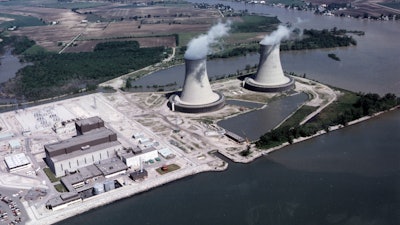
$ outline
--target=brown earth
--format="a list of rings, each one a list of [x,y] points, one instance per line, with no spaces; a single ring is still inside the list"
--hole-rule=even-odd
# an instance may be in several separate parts
[[[52,25],[32,27],[22,27],[12,33],[14,34],[27,36],[41,46],[51,51],[60,51],[62,48],[61,43],[66,44],[70,42],[79,35],[72,46],[68,48],[65,52],[91,51],[96,43],[103,41],[126,39],[131,39],[138,40],[142,47],[163,46],[167,46],[171,47],[175,46],[175,40],[171,37],[163,37],[163,35],[186,32],[205,32],[220,16],[217,10],[211,9],[196,9],[189,5],[173,7],[169,6],[165,7],[160,6],[156,6],[136,8],[118,8],[122,4],[110,4],[108,5],[82,10],[77,13],[67,9],[61,9],[38,7],[25,7],[21,6],[5,7],[0,8],[0,13],[5,13],[28,16],[28,15],[40,18],[47,23],[54,21],[58,24]],[[89,13],[98,15],[114,22],[83,22]],[[134,21],[133,16],[143,17]],[[161,37],[154,37],[157,35],[161,35]],[[114,21],[113,18],[120,18]]]
[[[370,16],[373,16],[378,17],[381,15],[388,15],[399,14],[400,16],[400,10],[384,6],[378,3],[393,2],[393,0],[338,0],[310,0],[311,3],[316,4],[342,3],[351,3],[354,8],[336,12],[338,15],[344,13],[342,14],[353,16],[353,17],[362,16],[366,13]]]

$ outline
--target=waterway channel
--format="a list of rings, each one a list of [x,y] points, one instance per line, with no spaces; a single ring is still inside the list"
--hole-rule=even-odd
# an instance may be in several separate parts
[[[216,224],[221,225],[242,224],[313,225],[328,224],[398,225],[400,221],[400,150],[400,111],[396,110],[360,124],[345,128],[280,150],[246,165],[230,163],[227,171],[220,173],[207,173],[195,175],[147,192],[60,222],[59,225],[74,224],[159,224],[185,225],[190,224]],[[321,28],[330,28],[334,27],[366,31],[366,36],[356,37],[359,44],[355,47],[341,49],[305,51],[282,53],[282,64],[285,70],[302,74],[306,73],[308,77],[336,86],[356,91],[400,94],[400,43],[397,39],[400,35],[400,23],[391,21],[369,21],[344,18],[316,16],[310,13],[263,6],[246,5],[221,1],[219,3],[232,5],[235,9],[246,9],[251,12],[275,15],[283,22],[296,22],[297,18],[304,20],[300,25],[304,27]],[[327,57],[327,52],[333,52],[342,59],[339,63]],[[191,1],[217,3],[218,1],[191,0]]]
[[[237,116],[220,121],[216,124],[221,127],[234,133],[245,138],[247,138],[251,141],[259,140],[259,137],[266,133],[270,130],[274,128],[282,121],[295,111],[308,99],[308,95],[304,93],[292,95],[275,101],[274,101],[269,104],[265,105],[259,109]],[[245,123],[242,121],[246,121]]]
[[[15,77],[16,73],[22,68],[28,64],[25,64],[20,62],[18,57],[12,54],[12,49],[6,49],[5,53],[0,57],[0,83],[6,82],[7,81],[11,78]]]

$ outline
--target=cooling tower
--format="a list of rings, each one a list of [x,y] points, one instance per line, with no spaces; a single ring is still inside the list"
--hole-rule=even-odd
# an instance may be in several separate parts
[[[257,72],[255,78],[247,78],[245,81],[245,88],[256,91],[265,92],[276,92],[285,91],[294,88],[294,80],[291,78],[284,75],[281,64],[280,57],[279,42],[278,44],[266,45],[260,44],[260,58]]]
[[[172,95],[169,99],[169,105],[173,111],[177,111],[189,113],[195,113],[213,111],[221,108],[224,104],[225,99],[223,95],[217,92],[213,92],[210,85],[208,78],[206,64],[206,58],[200,59],[185,59],[185,79],[182,91],[179,95]]]

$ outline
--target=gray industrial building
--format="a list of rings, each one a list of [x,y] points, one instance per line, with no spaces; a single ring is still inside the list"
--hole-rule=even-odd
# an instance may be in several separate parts
[[[114,157],[116,155],[116,151],[122,148],[121,144],[117,139],[117,135],[112,131],[104,127],[104,123],[100,118],[96,117],[78,121],[76,122],[77,132],[82,134],[69,139],[54,143],[45,145],[46,161],[50,168],[57,177],[63,176],[69,172],[73,172],[81,168],[95,163],[100,161]]]
[[[96,116],[95,117],[91,117],[89,118],[76,121],[75,124],[76,130],[78,135],[81,135],[94,129],[100,128],[104,127],[104,122],[100,117]]]

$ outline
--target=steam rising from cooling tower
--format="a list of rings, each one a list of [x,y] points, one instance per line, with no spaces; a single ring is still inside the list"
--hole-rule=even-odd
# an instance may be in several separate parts
[[[188,44],[188,46],[184,56],[185,59],[195,60],[204,58],[209,54],[213,53],[213,47],[217,44],[219,43],[219,39],[224,36],[228,35],[228,33],[230,29],[231,22],[227,21],[226,23],[222,23],[220,22],[212,27],[207,33],[208,34],[203,34],[191,40]]]
[[[283,40],[288,39],[290,36],[291,31],[288,27],[281,25],[279,25],[277,29],[278,30],[273,31],[270,35],[266,35],[260,43],[262,45],[273,45],[278,44]]]
[[[227,35],[230,28],[230,21],[223,23],[220,22],[211,28],[208,32],[193,39],[188,43],[188,47],[185,53],[185,79],[182,91],[179,96],[177,95],[172,95],[169,99],[169,104],[172,110],[189,113],[195,113],[212,111],[220,109],[224,106],[225,98],[223,95],[217,92],[213,92],[208,78],[206,64],[206,59],[207,55],[213,53],[214,47],[219,43],[219,39],[224,36]]]
[[[251,78],[246,78],[245,83],[245,87],[251,90],[263,92],[274,92],[285,91],[294,88],[294,80],[291,78],[284,75],[281,64],[280,57],[280,42],[285,39],[289,38],[291,33],[291,29],[281,25],[279,25],[277,30],[266,36],[264,38],[260,43],[260,58],[257,72],[255,77]]]

